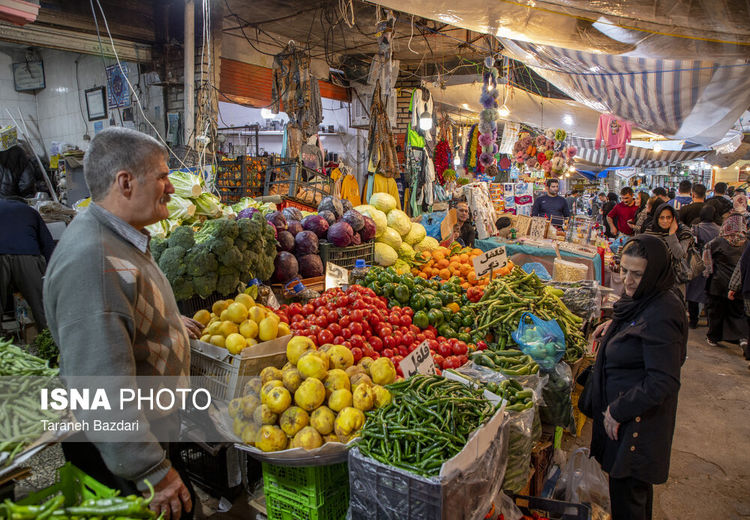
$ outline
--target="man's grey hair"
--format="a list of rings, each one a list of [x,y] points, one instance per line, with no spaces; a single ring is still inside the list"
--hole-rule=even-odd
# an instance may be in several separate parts
[[[166,148],[151,136],[131,129],[120,127],[110,127],[98,133],[91,142],[83,160],[84,176],[93,201],[101,200],[106,196],[114,182],[118,172],[123,171],[129,172],[136,178],[140,180],[144,178],[156,158],[168,157]]]

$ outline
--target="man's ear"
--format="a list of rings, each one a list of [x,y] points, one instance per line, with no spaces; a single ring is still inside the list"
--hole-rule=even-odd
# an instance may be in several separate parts
[[[127,198],[129,198],[132,193],[133,187],[135,180],[133,176],[130,172],[123,170],[116,173],[115,183],[117,187],[121,194]]]

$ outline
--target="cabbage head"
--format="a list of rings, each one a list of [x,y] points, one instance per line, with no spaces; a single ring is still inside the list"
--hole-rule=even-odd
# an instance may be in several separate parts
[[[377,242],[385,243],[395,250],[399,249],[402,243],[402,239],[399,233],[393,229],[389,227],[387,227],[383,235],[377,239]]]
[[[377,209],[387,214],[396,208],[398,204],[395,198],[391,195],[387,193],[379,192],[373,194],[370,198],[369,205],[373,206]]]
[[[412,223],[410,230],[404,238],[405,242],[412,246],[421,242],[426,236],[426,232],[425,227],[418,223]]]
[[[387,218],[388,226],[395,230],[403,237],[407,235],[411,229],[412,222],[406,213],[400,210],[394,209],[387,214]]]
[[[387,244],[379,242],[376,242],[374,248],[375,246],[375,260],[376,264],[383,266],[391,266],[398,260],[398,256],[395,250]]]

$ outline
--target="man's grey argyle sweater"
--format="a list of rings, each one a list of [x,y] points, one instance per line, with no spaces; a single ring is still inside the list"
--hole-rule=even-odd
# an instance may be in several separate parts
[[[60,349],[60,374],[64,379],[76,376],[119,376],[117,381],[131,381],[134,386],[135,376],[178,376],[188,387],[190,364],[189,339],[169,283],[148,251],[148,236],[99,206],[91,204],[89,208],[77,216],[65,231],[47,267],[44,285],[44,304],[50,330]],[[116,420],[139,421],[140,430],[132,435],[132,443],[107,443],[105,434],[86,433],[87,438],[96,444],[109,470],[116,475],[134,482],[144,490],[143,478],[155,484],[166,474],[170,466],[155,433],[162,439],[179,431],[179,416],[175,413],[140,411],[133,405],[120,412],[118,405]],[[85,414],[76,412],[76,416],[80,421]]]

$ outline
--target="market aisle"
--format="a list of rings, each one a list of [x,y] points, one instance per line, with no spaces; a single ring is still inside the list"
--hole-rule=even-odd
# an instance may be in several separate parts
[[[690,331],[687,360],[682,370],[682,386],[679,399],[676,431],[673,444],[669,482],[655,489],[654,520],[725,518],[730,519],[750,517],[750,394],[750,370],[738,347],[709,347],[705,342],[705,327]]]

